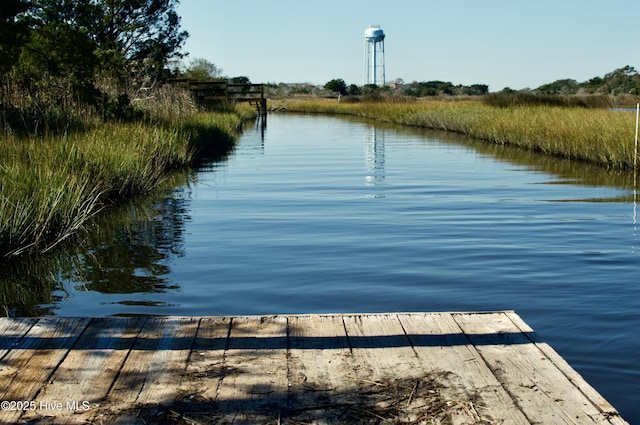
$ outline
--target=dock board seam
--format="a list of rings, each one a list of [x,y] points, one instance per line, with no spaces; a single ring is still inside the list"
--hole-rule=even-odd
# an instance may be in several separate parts
[[[104,397],[106,401],[108,399],[113,389],[116,384],[127,361],[133,350],[133,348],[138,340],[140,335],[146,324],[149,319],[145,318],[140,325],[138,329],[134,340],[133,340],[131,345],[118,368],[118,370],[113,379]]]
[[[221,363],[223,372],[226,369],[228,352],[230,347],[231,339],[231,334],[233,325],[234,317],[231,317],[228,324],[227,331],[223,353]],[[219,396],[224,379],[224,373],[221,378],[218,380],[217,385],[214,402],[219,402]]]
[[[395,316],[401,327],[404,333],[404,334],[408,340],[415,357],[419,359],[420,358],[417,351],[415,347],[415,345],[406,329],[404,324],[399,314],[396,313],[394,316]]]
[[[345,321],[345,316],[342,316],[341,319],[342,326],[344,331],[349,350],[350,355],[353,356],[353,347]]]
[[[478,350],[477,346],[470,337],[463,329],[456,316],[468,313],[452,313],[451,316],[460,333],[463,335],[468,342],[474,349],[483,362],[486,367],[493,375],[497,382],[504,392],[508,395],[512,402],[532,425],[538,422],[533,417],[531,419],[519,401],[517,395],[513,393],[497,375],[495,370],[489,363],[487,358],[482,354],[482,350]]]
[[[33,400],[37,399],[37,398],[46,387],[48,385],[52,383],[52,378],[58,370],[60,366],[69,355],[69,354],[73,349],[92,323],[95,321],[95,318],[91,318],[87,323],[68,349],[66,349],[65,353],[61,357],[61,358],[57,363],[52,369],[46,379],[44,385],[39,388],[33,396]]]
[[[292,362],[291,344],[290,331],[290,320],[287,316],[285,322],[286,344],[286,352],[285,356],[286,360],[286,367],[287,371],[286,375],[287,383],[286,408],[289,409],[291,408],[293,400],[293,395],[291,391],[293,379]],[[278,422],[280,422],[280,411],[278,414]]]

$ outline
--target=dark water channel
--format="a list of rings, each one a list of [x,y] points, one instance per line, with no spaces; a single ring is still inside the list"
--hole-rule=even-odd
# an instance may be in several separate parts
[[[5,303],[12,315],[100,316],[115,315],[221,315],[330,312],[459,311],[513,309],[633,423],[640,423],[639,398],[640,250],[632,173],[617,173],[473,142],[446,134],[382,127],[335,118],[272,114],[266,133],[250,127],[227,158],[208,163],[189,175],[178,175],[163,195],[139,205],[130,205],[99,221],[88,236],[89,248],[63,255],[7,277]]]

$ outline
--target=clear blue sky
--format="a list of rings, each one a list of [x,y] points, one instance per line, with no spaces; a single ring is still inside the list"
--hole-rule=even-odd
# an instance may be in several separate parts
[[[274,82],[323,84],[334,78],[342,78],[349,84],[363,84],[364,30],[371,24],[380,25],[385,34],[386,81],[402,78],[405,82],[437,80],[450,81],[455,84],[488,84],[491,90],[533,88],[559,79],[570,78],[581,82],[627,65],[640,67],[640,0],[400,0],[390,1],[368,0],[182,0],[177,10],[182,19],[181,26],[191,34],[184,47],[190,58],[204,58],[216,64],[227,77],[247,76],[255,83]]]

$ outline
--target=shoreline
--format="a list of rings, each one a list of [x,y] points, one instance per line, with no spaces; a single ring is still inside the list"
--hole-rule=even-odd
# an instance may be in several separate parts
[[[446,100],[440,99],[411,102],[407,101],[385,101],[339,102],[334,99],[285,99],[278,102],[278,110],[286,112],[319,113],[356,116],[396,124],[451,132],[460,134],[489,143],[513,146],[551,156],[596,164],[610,169],[633,170],[635,116],[611,110],[540,105],[499,107],[484,104],[482,100]]]
[[[200,112],[174,117],[170,120],[140,121],[125,123],[103,123],[89,130],[68,134],[57,134],[46,137],[3,136],[0,148],[0,227],[0,262],[5,262],[22,256],[43,254],[80,232],[92,217],[104,210],[152,190],[165,180],[172,171],[189,167],[202,158],[230,149],[235,142],[242,126],[252,115],[247,109],[238,108],[228,112]]]

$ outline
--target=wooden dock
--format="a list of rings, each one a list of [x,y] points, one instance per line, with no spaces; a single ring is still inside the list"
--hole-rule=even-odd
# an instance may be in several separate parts
[[[191,424],[372,424],[626,424],[617,411],[512,311],[484,313],[409,313],[217,317],[0,318],[0,359],[1,423],[110,424],[186,423]]]
[[[266,120],[267,108],[267,100],[265,96],[264,84],[238,83],[233,83],[228,81],[212,80],[191,80],[183,78],[169,80],[174,84],[181,85],[191,92],[197,103],[204,106],[209,105],[216,105],[225,102],[229,104],[234,104],[242,102],[246,102],[255,107],[260,117]]]

